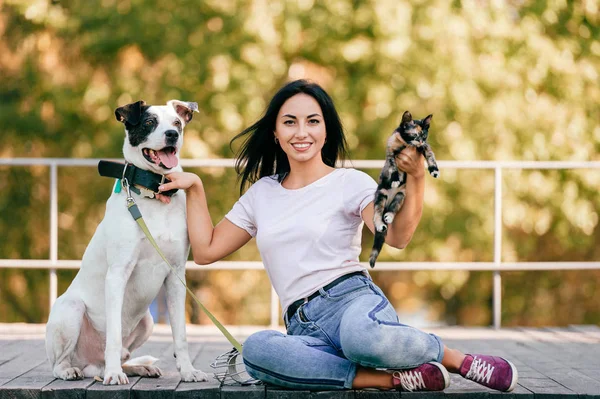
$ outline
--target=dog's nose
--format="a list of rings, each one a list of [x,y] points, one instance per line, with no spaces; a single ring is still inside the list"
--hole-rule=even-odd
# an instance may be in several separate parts
[[[166,139],[168,143],[173,143],[177,141],[179,136],[179,134],[177,131],[173,130],[169,130],[165,132]]]

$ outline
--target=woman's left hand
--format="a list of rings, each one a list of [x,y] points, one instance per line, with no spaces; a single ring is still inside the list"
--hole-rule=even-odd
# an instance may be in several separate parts
[[[424,177],[424,169],[423,158],[422,154],[418,151],[416,147],[410,146],[401,151],[396,158],[396,164],[399,170],[403,171],[415,178],[420,178]]]

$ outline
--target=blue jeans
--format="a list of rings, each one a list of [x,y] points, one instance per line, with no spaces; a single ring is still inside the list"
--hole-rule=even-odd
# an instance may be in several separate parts
[[[261,331],[250,336],[243,345],[243,357],[247,372],[253,377],[269,384],[295,389],[314,390],[334,390],[351,388],[358,366],[373,368],[388,368],[399,369],[412,368],[431,361],[441,362],[443,355],[443,345],[439,337],[399,323],[397,314],[379,287],[374,284],[369,277],[359,275],[347,279],[327,291],[319,290],[320,295],[299,307],[291,320],[286,320],[287,335],[271,330]]]

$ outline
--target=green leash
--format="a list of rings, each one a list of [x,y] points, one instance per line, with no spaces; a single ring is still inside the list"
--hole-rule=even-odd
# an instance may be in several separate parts
[[[125,178],[124,185],[128,191],[127,204],[128,210],[134,219],[139,225],[146,236],[163,260],[177,277],[200,308],[223,334],[240,354],[242,351],[242,346],[229,332],[212,314],[199,300],[193,292],[188,287],[185,282],[177,273],[175,269],[166,258],[151,234],[144,220],[138,207],[130,193],[128,183]]]

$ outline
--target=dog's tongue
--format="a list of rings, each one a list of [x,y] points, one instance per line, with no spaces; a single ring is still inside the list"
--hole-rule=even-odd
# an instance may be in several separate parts
[[[167,151],[161,150],[156,152],[159,158],[161,163],[167,168],[170,169],[178,165],[178,160],[176,156],[174,151]]]

